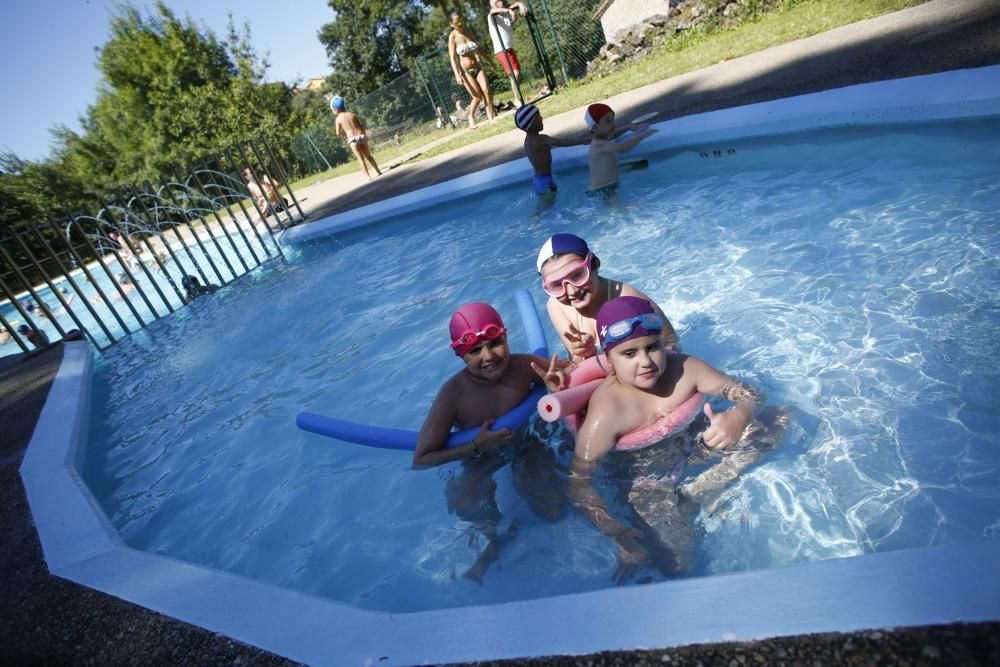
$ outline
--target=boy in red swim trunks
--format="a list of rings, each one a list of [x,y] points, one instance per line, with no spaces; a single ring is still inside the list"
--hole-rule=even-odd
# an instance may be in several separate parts
[[[473,524],[486,538],[487,545],[464,577],[479,581],[488,567],[498,556],[497,525],[502,517],[496,503],[496,484],[491,475],[511,461],[515,487],[541,518],[553,522],[562,516],[566,499],[557,480],[554,455],[535,438],[516,438],[511,447],[502,447],[515,436],[510,429],[490,430],[493,421],[511,410],[527,398],[534,384],[545,382],[552,389],[563,387],[565,379],[561,371],[569,364],[526,354],[511,354],[501,316],[489,304],[475,302],[465,304],[454,313],[450,322],[451,347],[466,366],[446,381],[439,391],[420,430],[413,458],[413,468],[431,467],[454,461],[462,461],[462,472],[448,481],[446,492],[449,510]],[[479,433],[469,444],[447,449],[443,448],[452,428],[456,425],[462,429],[480,426]]]
[[[596,315],[602,349],[610,368],[609,376],[591,396],[585,419],[577,434],[573,462],[567,484],[572,502],[595,526],[618,543],[618,565],[615,578],[620,584],[651,558],[665,574],[684,568],[693,535],[693,505],[713,501],[737,475],[783,439],[790,419],[784,409],[760,410],[765,397],[751,385],[732,379],[700,359],[665,349],[661,335],[663,320],[645,299],[625,296],[609,300]],[[616,449],[620,438],[639,429],[647,429],[656,442],[614,455],[617,471],[640,531],[614,519],[592,482],[598,463]],[[680,499],[675,485],[692,455],[700,456],[699,461],[722,457],[721,461],[680,488]],[[704,418],[699,418],[704,395],[721,396],[735,406],[718,414],[709,404],[704,405]]]

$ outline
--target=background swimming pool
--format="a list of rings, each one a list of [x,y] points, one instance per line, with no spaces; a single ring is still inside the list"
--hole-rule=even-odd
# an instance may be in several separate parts
[[[555,526],[539,522],[512,489],[509,468],[497,474],[499,508],[521,528],[481,587],[456,578],[475,558],[468,526],[447,512],[442,490],[454,466],[411,472],[407,455],[348,445],[297,431],[293,417],[301,409],[400,427],[416,427],[441,381],[460,366],[445,343],[447,317],[463,300],[488,299],[507,317],[515,348],[524,347],[511,292],[529,286],[543,304],[533,267],[536,249],[551,232],[569,230],[587,237],[609,275],[630,281],[658,300],[678,328],[687,351],[764,386],[772,403],[790,403],[802,412],[801,426],[784,446],[742,477],[727,493],[724,513],[700,519],[698,574],[760,568],[905,547],[995,540],[1000,534],[997,416],[998,238],[1000,127],[993,121],[815,133],[710,146],[653,158],[650,170],[625,176],[621,211],[581,196],[585,173],[559,174],[560,203],[537,219],[528,189],[497,191],[288,253],[289,262],[265,268],[129,338],[100,359],[86,479],[129,545],[371,608],[403,611],[538,597],[611,586],[613,545],[574,513]]]

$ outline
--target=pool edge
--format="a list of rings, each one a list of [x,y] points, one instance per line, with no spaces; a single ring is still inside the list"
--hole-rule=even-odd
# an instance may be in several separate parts
[[[20,469],[51,573],[294,660],[317,664],[416,664],[594,653],[598,651],[655,648],[725,641],[743,641],[811,633],[1000,620],[1000,543],[920,548],[762,570],[673,581],[510,603],[399,614],[369,611],[130,548],[116,536],[73,467],[78,450],[85,445],[92,371],[89,346],[69,343]],[[73,525],[72,550],[50,533]]]

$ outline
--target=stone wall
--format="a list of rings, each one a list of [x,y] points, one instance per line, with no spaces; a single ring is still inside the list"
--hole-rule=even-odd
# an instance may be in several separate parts
[[[661,15],[666,16],[670,8],[670,0],[615,0],[607,9],[600,19],[606,41],[612,43],[619,41],[619,34],[654,16]]]

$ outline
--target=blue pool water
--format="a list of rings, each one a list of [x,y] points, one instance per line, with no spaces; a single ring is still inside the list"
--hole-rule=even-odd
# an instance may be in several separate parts
[[[129,338],[99,359],[85,479],[128,544],[140,548],[373,609],[408,611],[540,597],[611,586],[614,545],[574,513],[554,526],[538,520],[512,488],[509,468],[496,474],[499,509],[521,529],[480,586],[459,579],[480,547],[468,525],[447,512],[443,489],[455,466],[411,472],[407,455],[340,443],[294,429],[294,416],[300,409],[389,426],[417,428],[440,382],[460,367],[447,345],[447,317],[464,300],[487,299],[506,316],[515,349],[523,349],[512,291],[527,286],[543,304],[533,264],[538,247],[551,232],[568,230],[586,237],[602,260],[602,273],[632,282],[659,302],[677,327],[687,351],[765,388],[772,404],[792,404],[801,414],[798,427],[784,446],[746,473],[726,493],[721,513],[698,519],[698,559],[690,575],[713,574],[919,546],[996,540],[1000,535],[997,372],[1000,266],[996,211],[1000,210],[1000,123],[991,121],[831,131],[708,146],[652,157],[650,169],[625,176],[620,209],[583,197],[585,173],[559,174],[559,204],[537,219],[528,188],[495,191],[289,252],[289,262],[268,267]]]

